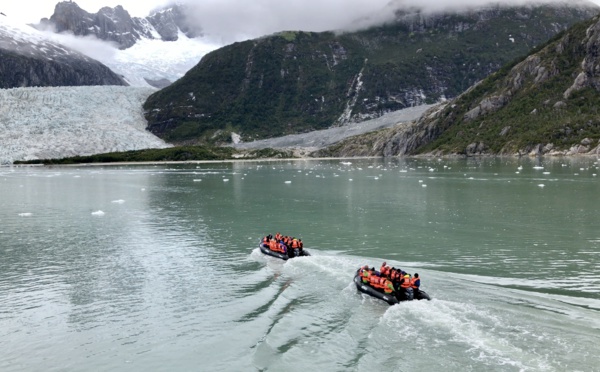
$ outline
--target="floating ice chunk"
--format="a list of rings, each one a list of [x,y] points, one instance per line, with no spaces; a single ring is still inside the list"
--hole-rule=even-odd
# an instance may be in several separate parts
[[[546,186],[543,184],[538,184],[538,187],[542,188]]]
[[[542,173],[545,175],[549,175],[550,173],[551,172],[546,172],[548,171]]]
[[[24,213],[19,213],[18,215],[22,217],[27,217],[32,216],[32,213],[26,212]]]
[[[379,180],[379,177],[374,177],[375,180]]]
[[[351,162],[341,162],[342,165],[350,165],[353,163]]]
[[[144,188],[141,189],[142,192],[147,190]]]
[[[223,182],[229,182],[229,179],[225,178],[224,177]]]
[[[193,182],[200,182],[203,180],[201,179],[193,179]]]
[[[125,203],[125,200],[120,199],[118,200],[114,200],[111,202],[117,204],[121,204]]]
[[[104,216],[105,214],[106,213],[100,210],[96,211],[95,211],[91,213],[92,215],[97,216]]]
[[[520,166],[516,169],[521,170],[523,169],[523,166]]]
[[[353,181],[352,177],[351,179],[350,177],[349,181]]]
[[[417,182],[422,183],[423,183],[423,180],[420,180]]]
[[[283,183],[287,184],[291,184],[293,182],[291,181],[286,181]]]
[[[533,169],[540,170],[544,169],[544,167],[542,166],[534,166]]]
[[[428,186],[426,184],[422,184],[422,187],[425,188]]]

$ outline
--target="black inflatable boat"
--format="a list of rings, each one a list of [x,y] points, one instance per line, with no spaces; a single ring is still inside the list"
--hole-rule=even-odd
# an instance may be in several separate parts
[[[356,273],[354,277],[354,282],[358,290],[361,292],[382,300],[386,302],[390,305],[394,305],[399,303],[403,301],[418,300],[424,300],[422,299],[431,300],[430,296],[424,291],[418,290],[414,293],[412,288],[402,289],[401,288],[401,292],[393,294],[387,294],[380,291],[374,288],[368,284],[363,283],[361,278],[359,275],[360,268]]]
[[[310,256],[309,252],[303,249],[302,250],[296,249],[288,249],[288,254],[272,251],[268,246],[261,242],[259,245],[260,251],[264,254],[272,256],[283,260],[287,260],[291,258],[302,256]]]

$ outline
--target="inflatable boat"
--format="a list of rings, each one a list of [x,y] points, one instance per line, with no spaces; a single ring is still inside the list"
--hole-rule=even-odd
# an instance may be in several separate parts
[[[359,275],[360,268],[356,273],[354,277],[354,282],[359,292],[361,292],[382,300],[386,302],[390,305],[394,305],[399,303],[403,301],[418,300],[424,300],[422,299],[431,300],[430,296],[424,291],[420,290],[417,290],[413,292],[413,288],[401,288],[399,293],[398,291],[394,294],[388,294],[384,293],[373,287],[368,284],[363,283],[361,278]]]
[[[283,260],[287,260],[291,258],[302,256],[310,256],[309,252],[304,249],[301,250],[297,249],[288,249],[288,254],[278,252],[271,250],[268,246],[261,242],[259,245],[260,251],[264,254],[279,258]]]

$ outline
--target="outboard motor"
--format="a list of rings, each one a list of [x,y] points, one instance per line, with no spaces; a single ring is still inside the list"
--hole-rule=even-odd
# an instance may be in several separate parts
[[[411,301],[414,299],[414,293],[413,288],[406,288],[404,292],[405,292],[405,299]]]

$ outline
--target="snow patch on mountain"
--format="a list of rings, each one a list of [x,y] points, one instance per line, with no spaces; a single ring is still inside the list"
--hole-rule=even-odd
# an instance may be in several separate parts
[[[219,45],[208,43],[199,38],[189,38],[180,31],[177,40],[168,42],[157,39],[142,39],[133,46],[124,50],[118,50],[112,58],[98,59],[118,74],[122,75],[133,86],[149,86],[145,79],[157,80],[166,79],[173,82],[180,78],[188,71],[197,64],[204,55],[220,47]]]
[[[221,47],[221,45],[213,44],[201,38],[189,38],[180,31],[177,41],[164,41],[160,39],[151,39],[143,38],[130,48],[119,50],[114,43],[101,40],[93,36],[80,37],[69,34],[62,34],[46,33],[47,37],[93,58],[107,66],[114,72],[124,77],[131,86],[144,87],[150,87],[146,79],[155,80],[165,79],[172,82],[177,80],[198,63],[205,54]]]
[[[90,58],[86,55],[77,53],[73,50],[65,49],[61,44],[54,42],[41,32],[29,26],[14,21],[8,17],[0,16],[0,49],[8,50],[26,56],[35,56],[48,59],[59,59],[76,54],[78,58],[88,60]]]
[[[27,88],[4,89],[0,91],[0,164],[9,164],[17,160],[45,159],[152,148],[161,148],[172,147],[146,130],[147,123],[143,115],[142,103],[156,90],[149,88],[109,86],[86,86],[84,87]]]

